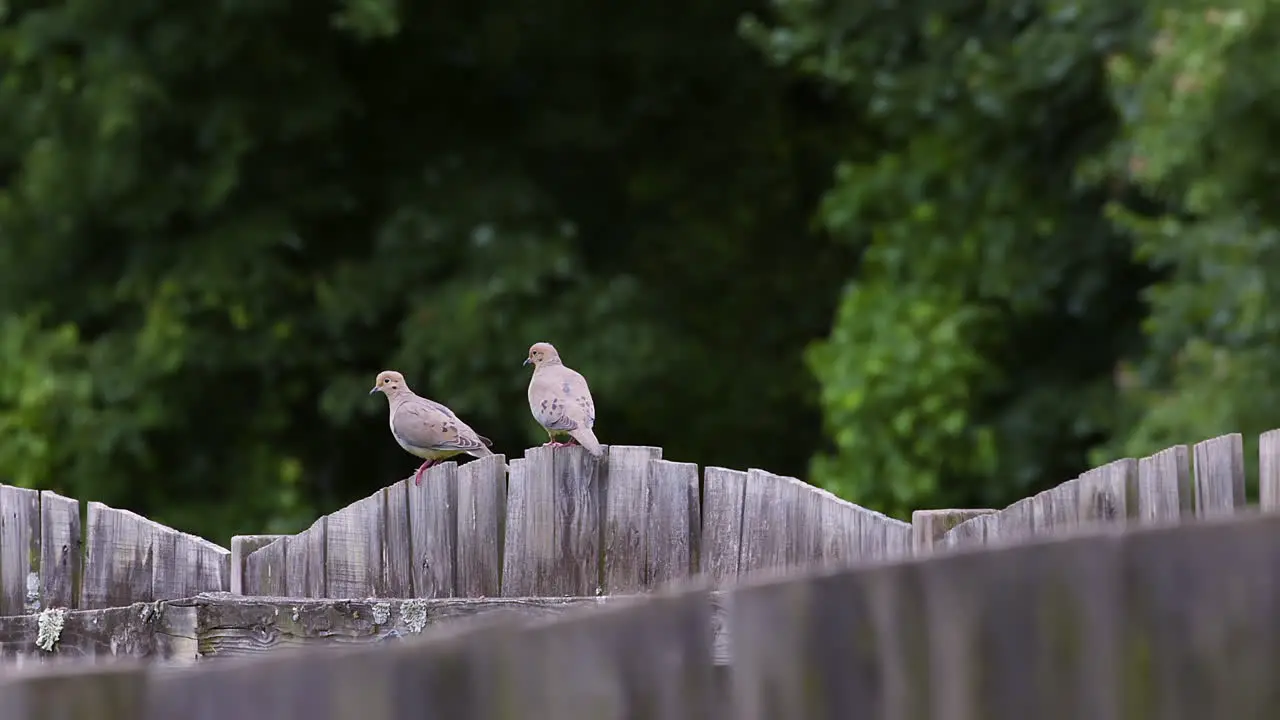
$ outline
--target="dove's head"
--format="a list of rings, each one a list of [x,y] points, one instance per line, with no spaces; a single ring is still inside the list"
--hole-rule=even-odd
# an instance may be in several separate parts
[[[536,367],[547,364],[557,364],[561,362],[558,352],[550,343],[542,342],[538,342],[531,346],[528,352],[528,355],[524,362],[524,365],[532,364]]]
[[[401,373],[391,370],[387,370],[379,373],[376,378],[374,387],[370,390],[369,394],[371,395],[377,392],[382,392],[389,397],[394,397],[401,393],[409,390]]]

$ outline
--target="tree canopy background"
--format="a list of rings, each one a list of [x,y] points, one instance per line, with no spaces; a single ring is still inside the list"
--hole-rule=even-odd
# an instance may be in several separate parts
[[[17,2],[0,5],[0,477],[110,503],[222,542],[232,533],[289,531],[405,475],[417,465],[388,436],[383,398],[365,395],[379,369],[401,369],[417,392],[445,402],[511,457],[544,438],[525,407],[527,345],[546,339],[591,380],[603,443],[662,445],[671,459],[797,475],[888,513],[940,505],[1001,506],[1106,460],[1218,434],[1280,427],[1280,316],[1269,312],[1280,293],[1280,205],[1271,202],[1280,168],[1269,128],[1280,108],[1276,11],[1260,0],[1225,10],[1187,0],[885,4],[729,1],[603,5],[582,1],[444,6],[359,0],[328,7],[284,0],[163,7],[143,0]]]

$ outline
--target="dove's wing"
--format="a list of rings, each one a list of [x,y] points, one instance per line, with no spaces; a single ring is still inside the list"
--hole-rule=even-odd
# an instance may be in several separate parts
[[[529,400],[532,413],[541,426],[549,430],[568,431],[581,427],[591,428],[594,424],[595,409],[586,380],[582,375],[564,366],[541,368],[534,373],[529,389]]]
[[[438,403],[420,398],[414,398],[404,402],[395,412],[392,422],[392,430],[398,437],[411,446],[426,450],[454,450],[465,452],[485,449],[487,443],[449,410]]]
[[[486,447],[492,446],[492,441],[488,438],[477,433],[471,428],[461,421],[447,406],[427,398],[420,397],[417,399],[428,405],[432,408],[445,415],[460,425],[468,432],[481,442]]]

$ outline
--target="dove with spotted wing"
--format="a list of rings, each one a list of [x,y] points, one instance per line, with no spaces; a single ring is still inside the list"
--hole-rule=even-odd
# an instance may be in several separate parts
[[[602,448],[593,431],[595,419],[595,408],[586,379],[579,373],[563,364],[557,351],[550,343],[540,342],[531,346],[524,364],[535,366],[528,389],[528,398],[531,411],[535,419],[548,433],[550,439],[547,445],[558,446],[569,444],[558,440],[567,436],[582,446],[592,455],[598,457],[602,454]]]
[[[387,397],[389,405],[389,424],[393,437],[405,451],[425,460],[415,473],[415,483],[420,485],[423,471],[444,460],[464,453],[479,458],[490,456],[492,442],[474,431],[444,405],[413,393],[399,372],[387,370],[379,373],[369,394],[381,392]]]

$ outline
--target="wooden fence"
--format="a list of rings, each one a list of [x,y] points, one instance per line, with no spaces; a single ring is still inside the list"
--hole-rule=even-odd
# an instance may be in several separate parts
[[[612,446],[598,463],[578,447],[536,447],[511,462],[508,479],[502,456],[432,467],[417,486],[408,478],[316,521],[309,529],[293,536],[244,539],[234,554],[244,557],[240,590],[247,595],[346,598],[383,597],[406,598],[564,596],[632,593],[703,574],[722,585],[759,570],[898,558],[911,554],[911,525],[852,504],[800,480],[753,469],[746,472],[663,460],[660,447]]]
[[[200,538],[168,528],[133,513],[96,502],[86,502],[84,518],[79,501],[50,492],[0,485],[0,616],[22,615],[52,608],[92,609],[128,605],[135,602],[187,597],[204,592],[230,589],[230,552]]]
[[[958,524],[934,535],[934,548],[956,548],[997,543],[1014,543],[1041,536],[1067,533],[1084,527],[1113,524],[1163,524],[1193,517],[1204,518],[1229,516],[1247,508],[1245,489],[1246,473],[1242,434],[1234,433],[1209,439],[1191,446],[1177,445],[1147,457],[1119,459],[998,511],[971,511],[968,516],[949,511],[942,513]],[[1280,429],[1264,433],[1259,440],[1259,474],[1261,507],[1267,511],[1280,510]]]
[[[723,588],[752,573],[799,567],[836,567],[1065,534],[1106,523],[1152,523],[1238,512],[1243,509],[1243,439],[1237,434],[1172,448],[1147,458],[1118,461],[1001,510],[931,510],[915,512],[912,528],[795,480],[756,470],[744,472],[661,460],[658,448],[614,447],[599,465],[575,448],[534,448],[504,474],[502,457],[433,467],[420,487],[404,480],[317,522],[309,530],[294,536],[243,536],[233,539],[230,568],[227,551],[124,511],[88,502],[88,558],[79,566],[80,505],[52,493],[0,487],[0,575],[9,607],[17,607],[13,588],[37,588],[18,612],[46,609],[40,616],[0,617],[0,658],[41,661],[64,657],[128,656],[179,660],[248,654],[313,644],[376,643],[419,632],[439,622],[466,616],[539,616],[598,603],[598,595],[623,596],[695,576]],[[1263,509],[1280,509],[1280,430],[1261,436],[1260,471]],[[727,658],[725,615],[713,615],[718,657]],[[217,594],[193,598],[199,592],[229,590],[255,597],[247,605]],[[533,596],[567,597],[553,603]]]
[[[171,718],[269,720],[405,720],[426,716],[466,720],[544,719],[633,720],[824,718],[953,720],[1265,718],[1274,715],[1280,690],[1280,513],[1244,513],[1172,526],[1101,530],[977,552],[949,552],[910,560],[748,582],[723,592],[733,646],[728,670],[717,670],[712,661],[712,599],[706,589],[667,591],[543,622],[443,628],[408,642],[326,652],[279,653],[261,658],[198,664],[192,668],[116,663],[89,667],[21,669],[0,680],[0,720],[159,720]]]

